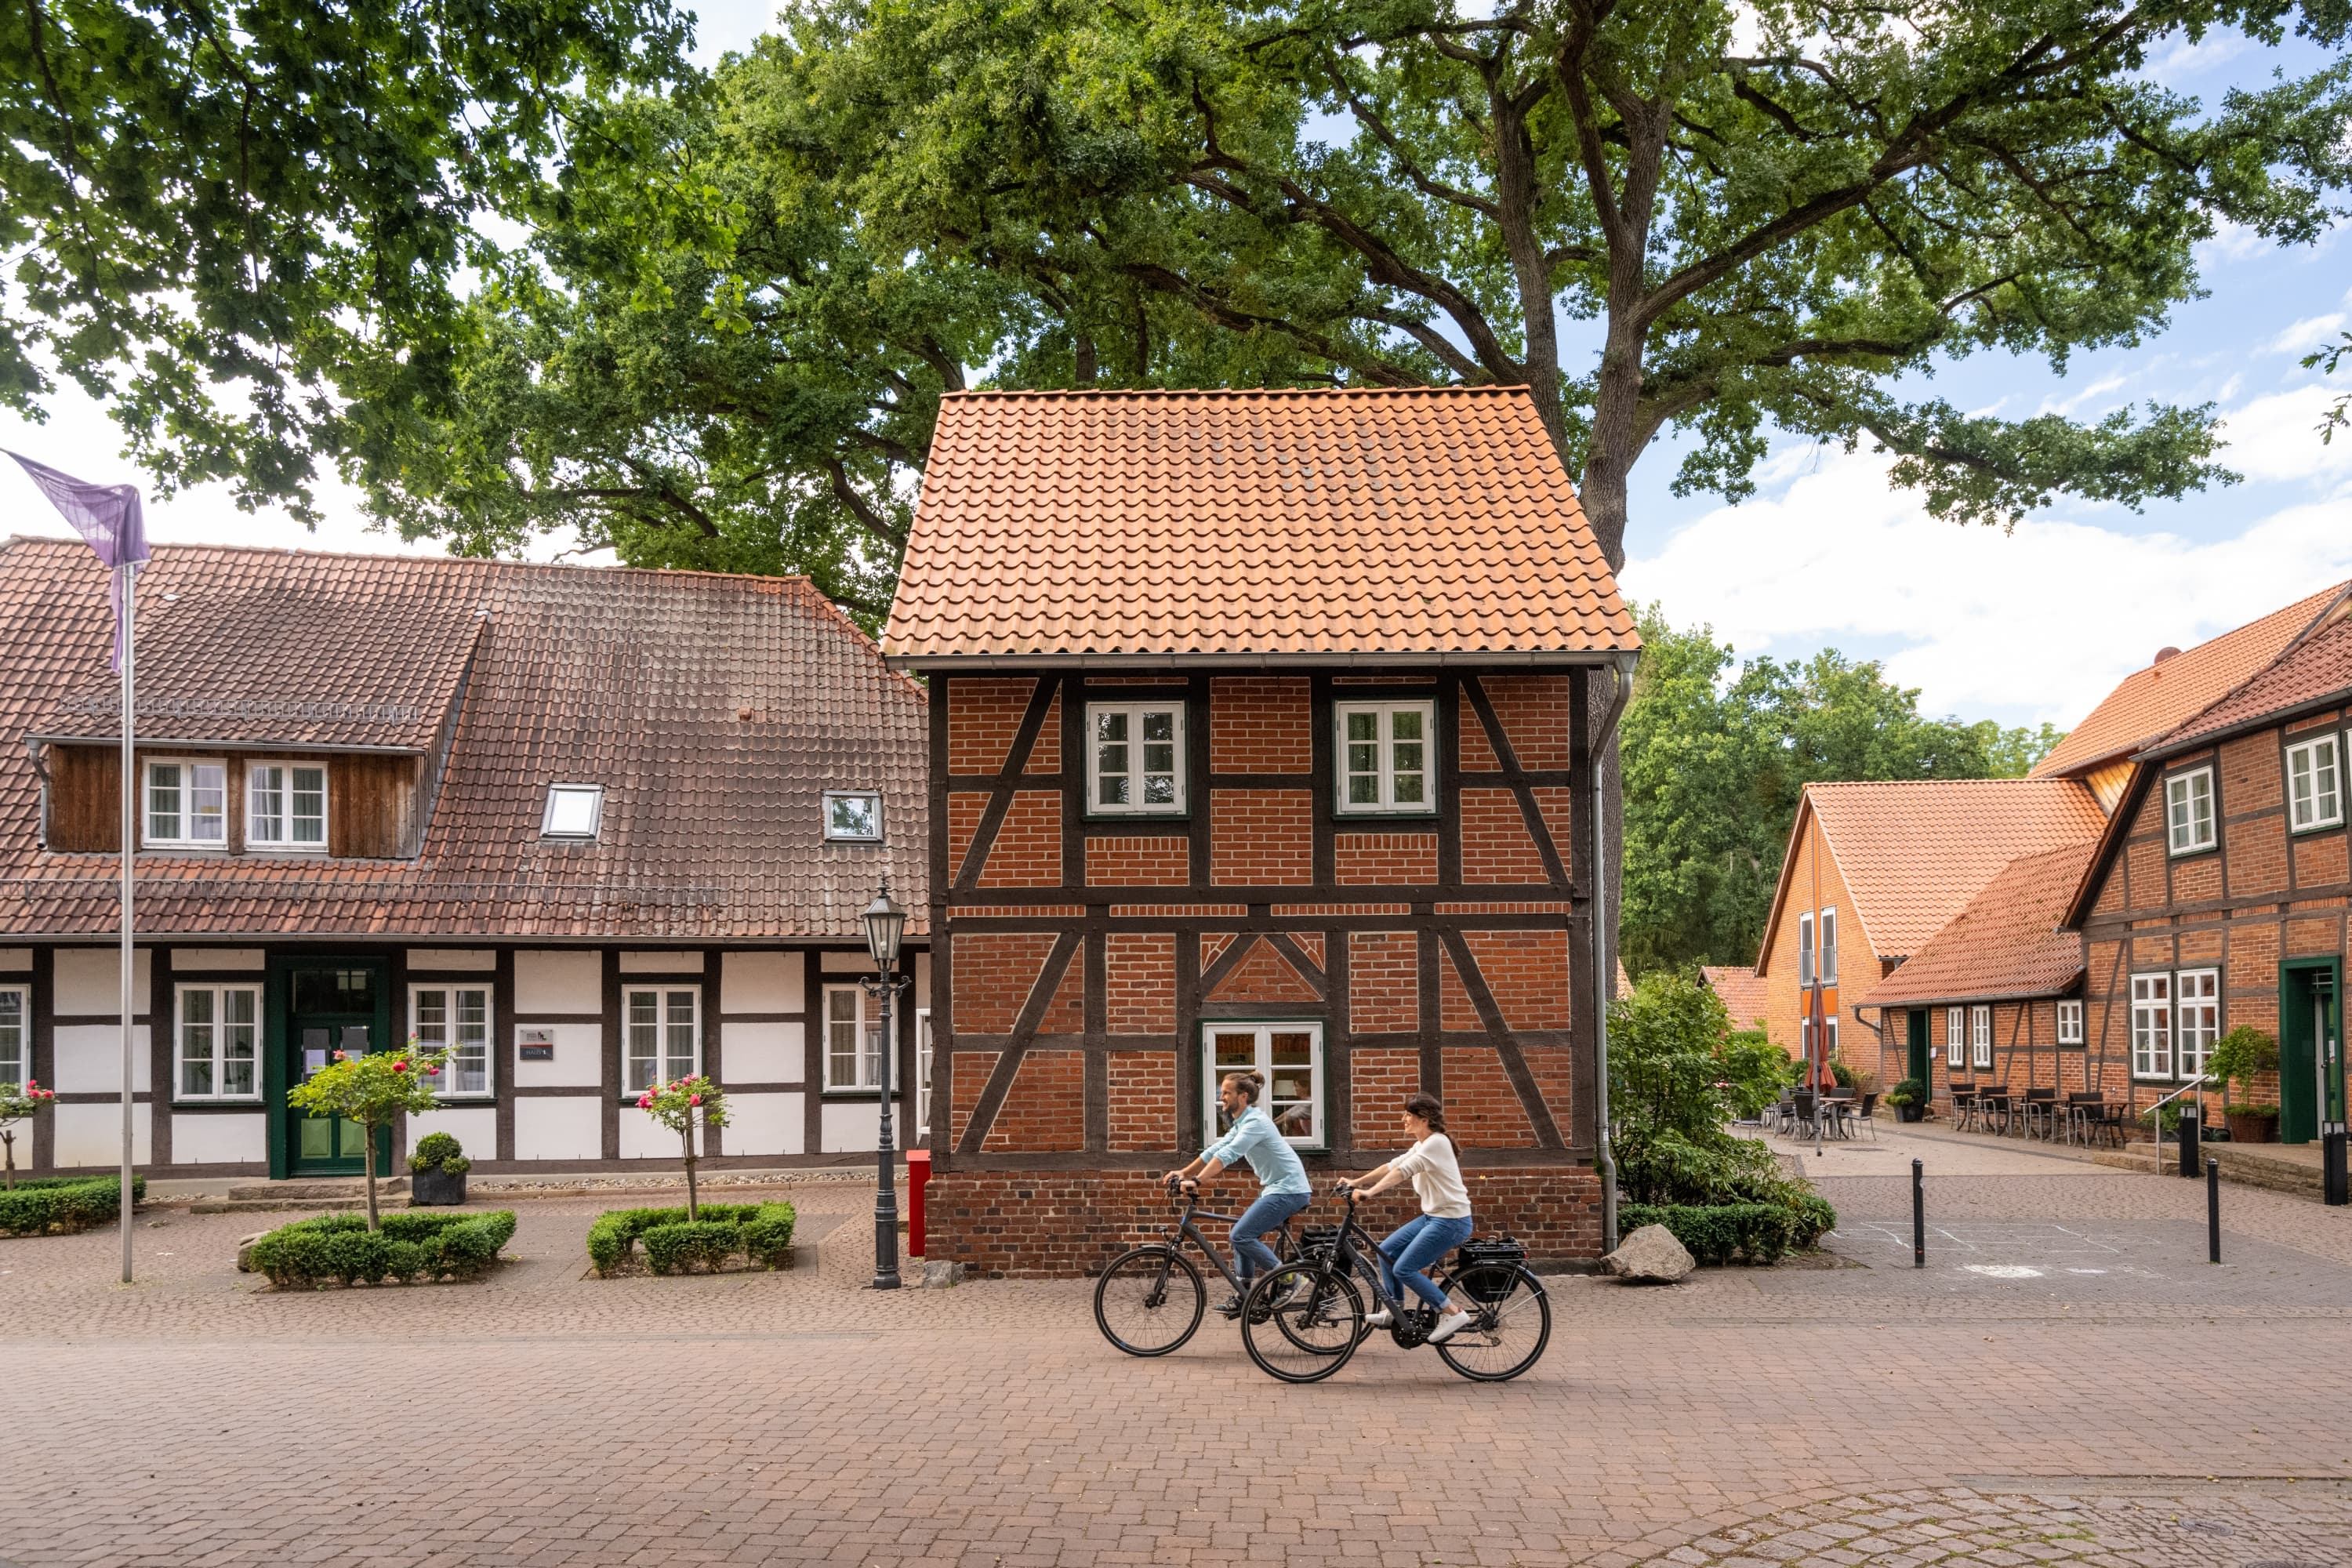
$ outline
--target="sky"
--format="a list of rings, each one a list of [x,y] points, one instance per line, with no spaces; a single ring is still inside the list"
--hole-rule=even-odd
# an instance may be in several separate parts
[[[2352,437],[2324,446],[2315,429],[2334,390],[2297,361],[2352,321],[2352,236],[2340,226],[2316,246],[2282,250],[2249,234],[2225,234],[2200,248],[2206,297],[2178,308],[2168,330],[2140,347],[2079,355],[2063,377],[2037,360],[1990,355],[1949,364],[1916,390],[2011,418],[2055,410],[2083,419],[2149,400],[2218,405],[2227,418],[2224,460],[2244,482],[2144,509],[2062,500],[2008,531],[1941,522],[1885,480],[1883,457],[1785,438],[1776,443],[1745,503],[1670,493],[1679,450],[1662,439],[1635,469],[1623,592],[1630,600],[1658,603],[1676,626],[1707,625],[1743,657],[1805,658],[1827,647],[1878,660],[1933,713],[2069,728],[2117,680],[2167,646],[2188,647],[2352,574]],[[369,529],[353,495],[330,481],[319,494],[329,519],[312,534],[278,510],[242,514],[218,485],[150,502],[153,539],[354,551],[436,550]],[[91,481],[138,480],[103,410],[67,387],[43,426],[0,410],[0,441]],[[2313,63],[2308,52],[2272,53],[2229,34],[2156,60],[2149,74],[2211,103],[2225,88]],[[771,0],[705,0],[696,53],[706,64],[746,45],[771,23]],[[67,532],[12,463],[0,466],[0,532]],[[551,558],[571,542],[551,539],[531,552]]]

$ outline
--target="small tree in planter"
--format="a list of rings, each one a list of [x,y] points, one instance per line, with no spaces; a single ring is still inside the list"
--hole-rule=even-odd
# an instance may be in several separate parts
[[[698,1218],[696,1171],[697,1161],[696,1127],[721,1128],[729,1124],[724,1094],[708,1077],[696,1076],[656,1086],[643,1093],[636,1103],[660,1124],[681,1136],[688,1184],[688,1216],[690,1224]]]
[[[412,1204],[425,1205],[462,1205],[467,1199],[466,1174],[470,1169],[470,1159],[464,1154],[460,1142],[448,1132],[434,1132],[419,1140],[409,1159],[412,1180]]]
[[[1898,1121],[1916,1122],[1921,1120],[1927,1095],[1926,1085],[1918,1079],[1907,1078],[1899,1082],[1886,1096],[1888,1103],[1896,1109]]]
[[[14,1189],[13,1146],[16,1121],[28,1121],[35,1114],[49,1106],[54,1098],[53,1092],[41,1088],[35,1080],[27,1079],[21,1085],[0,1083],[0,1156],[5,1156],[5,1179],[6,1190]]]
[[[2250,1102],[2258,1075],[2277,1070],[2279,1057],[2274,1039],[2253,1026],[2240,1025],[2222,1036],[2207,1058],[2206,1071],[2210,1077],[2224,1079],[2224,1113],[2231,1142],[2268,1142],[2274,1134],[2279,1110],[2277,1104]],[[2241,1098],[2233,1102],[2228,1091],[2231,1085],[2237,1087]]]
[[[310,1113],[351,1120],[363,1130],[368,1230],[380,1229],[377,1193],[376,1147],[379,1132],[403,1114],[420,1114],[436,1109],[438,1079],[446,1058],[445,1051],[418,1051],[413,1037],[405,1049],[352,1054],[337,1051],[331,1064],[288,1091],[288,1104]]]

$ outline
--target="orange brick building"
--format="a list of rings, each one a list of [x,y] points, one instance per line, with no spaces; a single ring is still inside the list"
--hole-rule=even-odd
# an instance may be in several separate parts
[[[1525,393],[1482,387],[1444,391],[981,394],[946,399],[884,649],[930,682],[933,1082],[948,1110],[933,1119],[932,1255],[990,1274],[1077,1273],[1108,1258],[1167,1213],[1154,1178],[1216,1135],[1215,1079],[1229,1067],[1265,1073],[1270,1110],[1316,1172],[1368,1168],[1395,1152],[1400,1101],[1422,1089],[1442,1095],[1463,1142],[1479,1217],[1553,1258],[1591,1258],[1600,1244],[1593,1047],[1610,963],[1594,922],[1596,755],[1628,691],[1636,632]]]

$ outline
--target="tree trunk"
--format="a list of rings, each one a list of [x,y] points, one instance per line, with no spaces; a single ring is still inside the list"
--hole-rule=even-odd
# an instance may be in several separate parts
[[[13,1161],[14,1131],[0,1131],[0,1150],[5,1150],[5,1189],[13,1192],[14,1165]]]
[[[373,1126],[363,1126],[367,1215],[369,1232],[376,1232],[380,1227],[376,1184],[377,1174],[375,1163],[376,1131]]]
[[[698,1204],[696,1182],[696,1155],[694,1146],[693,1123],[690,1111],[682,1133],[688,1198],[688,1204],[689,1223],[698,1219]]]

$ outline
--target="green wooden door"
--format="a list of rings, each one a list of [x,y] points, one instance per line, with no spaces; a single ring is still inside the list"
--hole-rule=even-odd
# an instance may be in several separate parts
[[[1918,1081],[1924,1093],[1931,1087],[1932,1059],[1928,1037],[1928,1015],[1925,1009],[1910,1009],[1906,1015],[1906,1040],[1907,1047],[1906,1076]]]
[[[2306,1143],[2317,1139],[2323,1122],[2341,1122],[2347,1118],[2341,963],[2334,959],[2287,960],[2281,967],[2279,1048],[2280,1138],[2284,1143]]]
[[[335,1060],[335,1053],[358,1054],[390,1047],[386,964],[380,959],[326,959],[290,963],[285,975],[286,1025],[282,1037],[283,1059],[281,1083],[298,1085]],[[361,1174],[365,1169],[363,1133],[358,1124],[343,1119],[317,1117],[288,1106],[280,1100],[288,1171],[296,1175]],[[389,1129],[379,1134],[377,1170],[383,1175],[389,1168]]]

